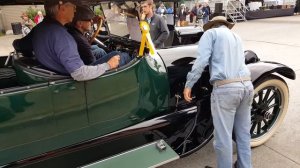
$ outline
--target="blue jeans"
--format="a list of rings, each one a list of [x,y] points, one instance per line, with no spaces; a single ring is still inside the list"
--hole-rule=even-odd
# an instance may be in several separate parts
[[[209,19],[209,16],[205,16],[204,18],[203,16],[203,25],[207,23],[208,23]]]
[[[90,65],[96,65],[105,63],[109,61],[109,58],[110,60],[113,56],[117,55],[120,55],[120,60],[119,67],[125,65],[129,62],[131,61],[131,56],[130,58],[129,54],[123,52],[113,51],[103,56],[99,59],[98,59]]]
[[[106,51],[96,45],[91,45],[91,51],[92,53],[95,58],[95,60],[97,60],[101,58],[106,55],[108,54],[105,52]]]
[[[214,86],[213,91],[211,95],[211,107],[213,122],[215,129],[214,136],[215,134],[214,142],[214,146],[217,157],[217,168],[232,168],[232,132],[234,131],[236,139],[237,149],[237,164],[238,168],[251,168],[251,152],[250,143],[251,137],[250,133],[251,121],[251,115],[250,111],[254,93],[253,88],[251,81],[247,81],[243,82],[238,82],[227,84],[220,86]]]

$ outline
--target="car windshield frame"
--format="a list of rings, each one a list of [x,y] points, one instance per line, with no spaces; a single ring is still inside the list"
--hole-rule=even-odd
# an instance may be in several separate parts
[[[139,42],[140,42],[141,38],[141,31],[139,25],[140,21],[138,15],[138,13],[133,13],[138,10],[140,10],[135,7],[139,7],[139,3],[134,1],[124,1],[122,2],[108,1],[106,2],[102,2],[99,4],[105,18],[106,24],[106,29],[104,29],[110,33],[108,34],[110,34],[122,37],[127,37],[132,40]]]

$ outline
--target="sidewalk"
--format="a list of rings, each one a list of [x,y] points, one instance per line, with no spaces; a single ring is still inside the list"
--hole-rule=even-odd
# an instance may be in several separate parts
[[[23,36],[21,35],[4,35],[6,36],[1,36],[0,39],[0,56],[5,56],[9,55],[10,52],[14,51],[14,49],[12,45],[12,43],[14,40],[15,39],[21,38]]]

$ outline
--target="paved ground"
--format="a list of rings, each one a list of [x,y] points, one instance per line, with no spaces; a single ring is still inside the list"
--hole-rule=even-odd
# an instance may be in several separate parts
[[[290,89],[290,99],[288,113],[282,125],[271,139],[263,145],[252,150],[253,159],[253,167],[258,168],[300,168],[300,129],[299,125],[300,121],[300,89],[297,88],[300,87],[300,16],[292,16],[288,17],[284,17],[258,20],[255,20],[237,24],[233,29],[236,32],[242,37],[246,49],[250,49],[256,52],[261,59],[262,60],[276,61],[287,65],[294,69],[298,77],[296,81],[286,80]],[[159,168],[202,168],[207,165],[211,166],[215,166],[215,156],[213,150],[212,144],[211,142],[202,149],[190,156],[170,163]],[[7,55],[10,51],[14,51],[11,45],[13,39],[21,37],[12,35],[10,36],[0,37],[0,56]]]
[[[5,56],[9,55],[10,52],[14,51],[13,46],[12,48],[12,43],[14,39],[21,38],[21,35],[7,35],[5,36],[1,36],[0,39],[0,56]]]
[[[262,60],[276,61],[287,65],[295,70],[298,78],[294,81],[290,80],[286,80],[290,89],[290,99],[288,112],[284,121],[273,137],[262,146],[252,149],[252,159],[254,168],[300,168],[300,125],[300,88],[300,16],[292,16],[288,17],[283,17],[266,19],[249,21],[243,23],[239,23],[232,29],[242,37],[246,49],[250,49],[256,52],[261,59]],[[212,142],[211,142],[202,149],[190,156],[170,163],[159,168],[202,168],[207,165],[212,166],[216,166]]]

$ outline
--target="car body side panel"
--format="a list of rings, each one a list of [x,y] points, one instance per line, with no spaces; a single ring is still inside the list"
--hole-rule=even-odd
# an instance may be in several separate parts
[[[112,74],[103,76],[94,80],[86,81],[86,92],[88,113],[90,128],[91,126],[90,132],[93,137],[101,136],[105,134],[110,132],[115,131],[128,126],[141,121],[142,119],[135,114],[139,111],[138,110],[140,102],[139,98],[140,92],[140,80],[137,75],[140,65],[136,64],[130,68],[122,71],[114,72]]]
[[[0,123],[0,165],[13,161],[25,158],[30,156],[39,154],[47,150],[49,146],[44,146],[43,142],[48,138],[53,136],[55,133],[55,122],[52,103],[51,93],[48,89],[47,84],[43,87],[29,89],[13,93],[9,93],[0,95],[0,114],[1,118]]]
[[[53,109],[55,117],[56,125],[56,134],[61,135],[65,135],[57,139],[59,146],[63,146],[75,143],[78,143],[85,140],[86,136],[78,136],[80,131],[88,126],[88,120],[86,106],[86,102],[84,82],[78,82],[71,80],[64,82],[57,82],[54,84],[50,84],[50,89],[52,93],[53,100]]]
[[[88,114],[90,127],[90,134],[95,137],[101,136],[108,133],[133,125],[153,116],[167,109],[168,105],[169,90],[168,85],[168,81],[166,73],[159,73],[150,68],[145,58],[141,58],[132,66],[110,74],[101,77],[95,80],[87,81],[86,84],[86,90]]]
[[[142,59],[143,65],[139,72],[139,76],[142,78],[141,83],[142,94],[140,95],[140,99],[142,99],[142,103],[140,106],[138,114],[140,116],[144,116],[145,119],[150,118],[155,115],[159,114],[160,115],[168,111],[169,103],[170,92],[169,83],[167,75],[167,71],[163,61],[159,55],[153,56],[147,56]]]
[[[149,59],[142,58],[137,60],[131,65],[118,71],[106,74],[94,80],[83,82],[78,82],[71,80],[62,80],[48,83],[42,86],[39,85],[35,90],[26,90],[27,87],[22,88],[18,91],[6,92],[0,96],[1,108],[2,115],[0,123],[1,145],[0,165],[4,165],[14,161],[32,158],[39,158],[52,151],[59,150],[64,147],[88,141],[106,134],[112,132],[122,129],[167,112],[169,105],[169,85],[165,67],[160,57],[157,54],[155,58],[148,56]],[[10,104],[18,102],[17,100],[10,100],[10,95],[5,94],[11,94],[12,98],[19,99],[26,102],[34,102],[27,111],[17,114],[17,109],[11,109],[11,106],[18,108],[28,108],[29,105],[22,107],[20,103],[16,105]],[[21,153],[16,156],[12,153]],[[15,122],[11,122],[15,119],[19,119]],[[25,96],[27,101],[23,100]],[[20,116],[21,120],[17,117]]]
[[[104,159],[129,150],[163,138],[166,139],[169,145],[173,144],[173,142],[186,136],[187,132],[185,128],[189,128],[195,116],[196,112],[196,108],[189,108],[191,109],[171,113],[153,118],[134,125],[103,136],[80,143],[56,150],[52,151],[50,155],[42,155],[26,160],[11,164],[13,165],[31,168],[50,167],[78,167],[86,164]]]

